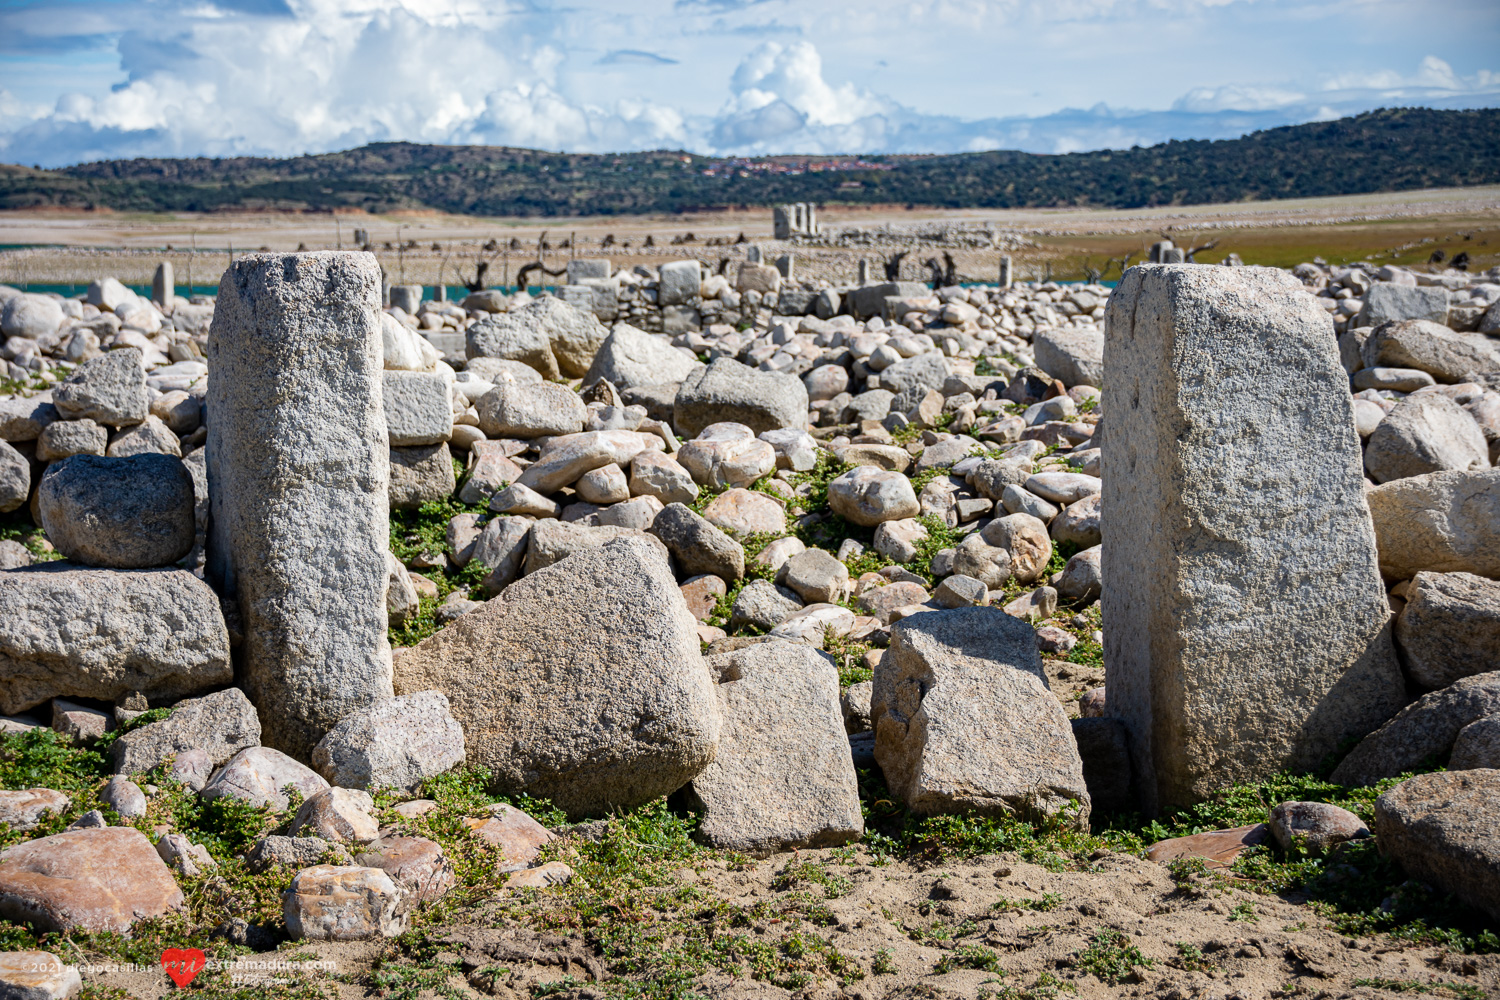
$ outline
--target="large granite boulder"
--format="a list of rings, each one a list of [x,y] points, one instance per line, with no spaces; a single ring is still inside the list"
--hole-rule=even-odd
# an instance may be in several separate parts
[[[623,538],[571,556],[514,583],[501,594],[404,653],[397,662],[397,689],[402,694],[434,689],[445,694],[465,733],[469,763],[489,769],[496,790],[546,798],[576,817],[644,803],[681,787],[713,759],[721,725],[713,681],[700,655],[697,628],[666,561],[651,542]]]
[[[1500,770],[1484,769],[1419,775],[1382,794],[1375,802],[1376,840],[1381,853],[1397,861],[1412,877],[1453,895],[1500,921],[1500,816],[1494,807],[1500,800]]]
[[[808,420],[808,398],[806,388],[800,378],[790,374],[762,371],[742,364],[729,357],[719,357],[705,368],[697,369],[686,376],[678,392],[674,407],[674,423],[680,432],[692,438],[705,428],[715,423],[737,423],[747,426],[756,434],[780,428],[806,429]]]
[[[49,541],[68,559],[84,565],[125,569],[139,569],[171,565],[190,553],[195,541],[194,479],[180,458],[161,454],[141,454],[126,458],[77,455],[49,465],[38,488],[38,509]]]
[[[1364,738],[1343,760],[1331,774],[1331,780],[1348,786],[1362,786],[1426,766],[1441,764],[1453,747],[1460,731],[1475,721],[1500,712],[1500,671],[1492,671],[1463,678],[1444,688],[1428,693],[1404,708],[1381,727]]]
[[[145,835],[131,827],[95,827],[72,830],[15,845],[0,853],[0,918],[31,925],[39,931],[67,933],[74,930],[128,934],[136,922],[164,915],[182,906],[184,897],[171,873]]]
[[[1442,472],[1393,481],[1368,491],[1366,495],[1375,530],[1381,573],[1389,580],[1405,580],[1424,570],[1436,572],[1467,572],[1491,578],[1500,578],[1500,470],[1489,469],[1464,472]]]

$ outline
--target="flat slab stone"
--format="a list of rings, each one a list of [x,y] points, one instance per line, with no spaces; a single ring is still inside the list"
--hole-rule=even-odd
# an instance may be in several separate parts
[[[792,849],[836,846],[858,839],[864,830],[856,778],[840,707],[837,668],[829,656],[800,643],[766,642],[712,658],[709,666],[720,674],[717,692],[724,722],[716,758],[693,780],[688,791],[705,812],[698,834],[711,846],[761,855]]]
[[[1404,703],[1404,685],[1391,642],[1388,605],[1378,569],[1347,382],[1327,315],[1290,274],[1272,268],[1133,267],[1108,301],[1106,363],[1112,396],[1131,403],[1110,409],[1103,505],[1110,511],[1112,536],[1132,539],[1104,559],[1103,614],[1112,624],[1105,649],[1110,711],[1127,722],[1146,811],[1197,801],[1216,789],[1286,770],[1312,770],[1343,741],[1372,731]]]
[[[188,571],[84,569],[65,562],[51,562],[0,572],[0,714],[15,714],[57,696],[90,698],[113,701],[135,690],[154,698],[177,698],[234,681],[229,652],[229,635],[214,591]]]
[[[74,830],[25,842],[0,852],[0,918],[30,924],[42,931],[109,931],[125,935],[137,921],[158,917],[179,907],[185,898],[168,868],[145,835],[130,827],[99,827]]]

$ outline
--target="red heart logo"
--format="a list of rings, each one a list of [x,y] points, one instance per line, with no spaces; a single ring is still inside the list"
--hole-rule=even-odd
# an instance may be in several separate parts
[[[206,954],[200,949],[179,949],[173,948],[164,950],[161,957],[161,964],[171,979],[181,988],[186,987],[206,965]]]

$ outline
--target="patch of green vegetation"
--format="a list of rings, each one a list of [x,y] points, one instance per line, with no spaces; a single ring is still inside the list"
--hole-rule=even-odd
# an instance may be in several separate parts
[[[1050,972],[1041,972],[1029,987],[1008,984],[990,995],[996,1000],[1055,1000],[1059,993],[1065,991],[1076,994],[1078,990],[1074,984],[1062,981]],[[980,997],[984,996],[986,991],[980,991]]]
[[[1002,898],[990,906],[992,910],[1007,912],[1031,911],[1044,912],[1054,910],[1064,902],[1062,894],[1056,893],[1045,893],[1039,898],[1024,898],[1016,900]]]
[[[1177,956],[1171,960],[1171,964],[1186,971],[1207,971],[1214,966],[1206,959],[1200,947],[1187,942],[1177,941],[1175,945]]]
[[[996,973],[1001,972],[999,957],[993,950],[979,945],[959,945],[945,952],[935,965],[934,972],[940,975],[958,969],[973,969]]]
[[[420,571],[422,575],[434,583],[438,592],[437,597],[420,597],[418,611],[401,626],[391,628],[389,634],[391,644],[396,647],[413,645],[437,631],[441,625],[436,619],[436,609],[455,590],[462,591],[468,599],[483,601],[486,597],[481,586],[486,571],[484,566],[472,561],[456,572],[448,572],[442,556],[447,546],[446,536],[447,526],[453,517],[463,513],[479,514],[483,520],[490,516],[485,505],[466,505],[452,498],[426,503],[416,510],[392,510],[390,517],[390,551],[404,566],[423,553],[436,555],[440,566]]]
[[[44,531],[32,522],[28,509],[24,506],[18,510],[0,515],[0,541],[9,540],[18,542],[24,546],[36,562],[54,561],[64,558],[46,541]]]
[[[1073,955],[1070,960],[1072,965],[1082,971],[1093,975],[1101,981],[1112,986],[1134,975],[1137,968],[1150,968],[1153,964],[1123,932],[1110,928],[1098,928],[1087,947]]]
[[[877,975],[895,974],[898,970],[890,949],[880,949],[875,954],[872,961],[872,972]]]
[[[852,889],[852,884],[848,878],[835,872],[829,872],[825,866],[810,862],[793,861],[787,864],[772,883],[771,887],[778,891],[786,891],[801,885],[808,884],[820,886],[826,899],[835,899],[848,894]]]
[[[1242,901],[1231,908],[1228,917],[1229,922],[1237,922],[1258,923],[1259,915],[1252,901]]]

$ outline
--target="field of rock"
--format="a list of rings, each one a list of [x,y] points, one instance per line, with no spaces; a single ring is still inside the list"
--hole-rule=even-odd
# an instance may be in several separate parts
[[[574,259],[556,295],[479,291],[452,303],[383,280],[374,256],[354,251],[239,256],[213,296],[176,297],[169,264],[148,299],[105,277],[75,298],[0,289],[0,998],[157,997],[179,987],[214,996],[787,997],[1374,997],[1409,991],[1476,1000],[1500,988],[1500,272],[1367,265],[1258,268],[1191,264],[1166,240],[1113,289],[1097,284],[940,285],[798,279],[789,263],[749,260],[723,275],[693,259],[622,268],[603,258]],[[174,988],[172,961],[209,964]]]

